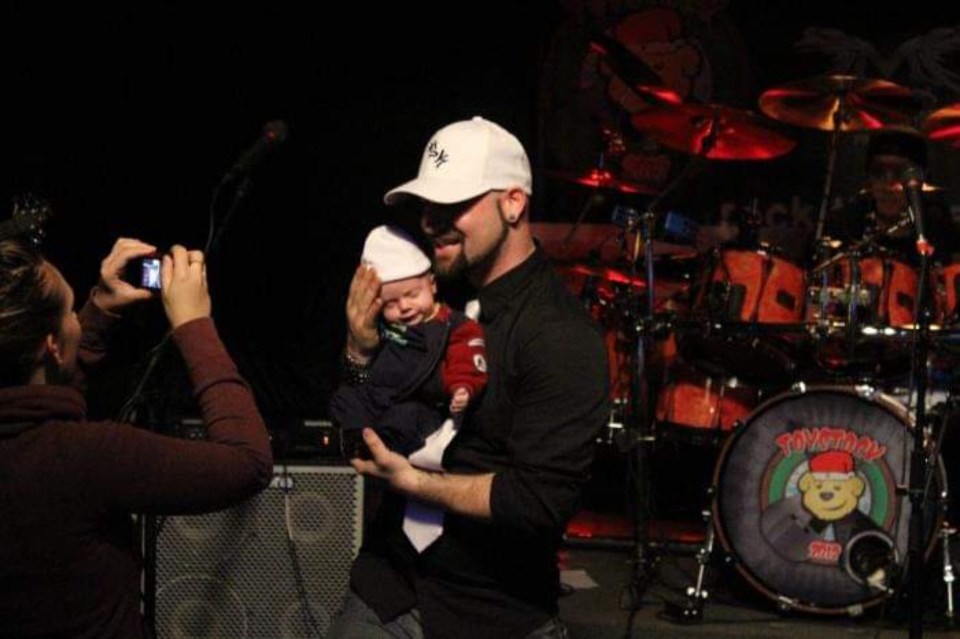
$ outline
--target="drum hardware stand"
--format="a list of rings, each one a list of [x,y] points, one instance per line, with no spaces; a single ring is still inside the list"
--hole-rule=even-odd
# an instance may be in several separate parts
[[[606,428],[605,433],[597,438],[597,443],[610,445],[617,444],[624,441],[624,413],[626,400],[618,398],[612,401],[612,405]]]
[[[631,387],[633,403],[631,414],[636,434],[627,437],[628,445],[633,451],[636,510],[634,520],[633,574],[630,583],[625,589],[631,611],[640,608],[643,594],[651,581],[657,560],[650,547],[647,533],[649,504],[651,493],[646,449],[656,440],[651,430],[655,400],[642,391],[648,350],[655,339],[664,335],[667,329],[665,323],[655,315],[655,284],[653,238],[657,207],[690,173],[700,156],[696,156],[649,204],[643,213],[621,210],[620,215],[626,214],[625,234],[632,230],[636,232],[630,262],[630,276],[636,277],[637,261],[642,250],[646,279],[646,307],[642,314],[636,308],[637,326],[636,366],[632,368],[634,378]],[[703,158],[713,143],[709,135],[704,146]]]
[[[653,321],[651,317],[653,308],[651,303],[637,328],[636,366],[632,368],[633,377],[631,385],[632,409],[630,413],[633,433],[623,432],[626,445],[621,447],[631,456],[633,471],[630,475],[634,482],[634,535],[632,553],[632,564],[633,570],[630,583],[624,590],[629,610],[638,610],[641,606],[644,593],[648,587],[654,571],[655,558],[653,553],[649,552],[647,530],[651,494],[647,454],[648,448],[655,438],[650,429],[650,407],[654,404],[644,391],[650,387],[644,384],[643,373],[646,367],[647,349],[652,338]],[[642,225],[644,234],[651,226],[645,221]],[[648,251],[652,253],[652,242],[647,242]],[[631,260],[631,268],[635,271],[635,260]],[[652,286],[648,279],[648,289],[652,295]]]
[[[945,624],[948,629],[953,629],[955,621],[954,592],[953,585],[956,579],[950,548],[951,539],[957,534],[957,530],[947,518],[947,513],[949,505],[949,486],[945,483],[940,489],[941,508],[943,512],[943,520],[940,527],[939,535],[942,548],[942,579],[945,586],[946,602],[946,609],[944,615]],[[939,407],[939,430],[932,434],[932,444],[927,457],[935,461],[939,458],[944,436],[951,416],[958,408],[958,399],[950,398],[945,402],[934,406],[930,413],[937,413]],[[924,489],[924,496],[930,493],[934,473],[928,472]]]
[[[687,587],[682,601],[678,603],[667,602],[665,606],[665,614],[679,623],[693,624],[703,622],[703,607],[709,596],[708,592],[704,587],[704,581],[708,564],[712,556],[715,542],[715,532],[712,511],[708,508],[701,512],[706,528],[705,541],[697,551],[696,556],[698,566],[694,585]],[[712,496],[715,489],[711,488],[708,492],[708,497]]]
[[[857,337],[856,332],[858,325],[858,310],[860,295],[860,270],[859,259],[861,254],[859,250],[854,250],[848,253],[850,269],[850,281],[849,300],[847,306],[847,337],[851,355],[855,352]]]
[[[953,585],[956,579],[954,572],[950,550],[950,546],[951,538],[958,532],[948,522],[944,521],[940,533],[943,556],[943,580],[945,585],[946,595],[946,602],[945,621],[948,628],[953,628],[955,623],[954,604],[954,594]]]

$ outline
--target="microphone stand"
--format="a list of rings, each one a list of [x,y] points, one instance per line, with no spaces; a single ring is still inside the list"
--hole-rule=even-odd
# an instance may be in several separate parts
[[[925,447],[926,409],[926,397],[928,386],[927,361],[930,344],[930,311],[927,299],[929,271],[929,257],[924,251],[920,251],[920,271],[916,309],[918,322],[913,348],[912,370],[917,399],[908,489],[911,507],[908,536],[908,567],[907,574],[909,606],[909,639],[918,639],[922,637],[924,553],[924,516],[927,498],[927,473],[932,472],[933,464],[929,470]]]
[[[252,184],[251,178],[249,174],[245,174],[235,188],[233,198],[229,207],[215,235],[208,237],[208,241],[204,251],[205,255],[209,255],[213,253],[218,246],[225,230],[229,225],[241,202],[246,196],[249,191]],[[225,180],[217,187],[217,191],[212,201],[215,203],[223,184],[230,183]],[[213,219],[213,204],[211,204],[211,234],[214,228]]]
[[[162,518],[152,515],[139,515],[137,519],[137,533],[141,546],[142,557],[143,589],[142,602],[144,623],[151,633],[156,637],[157,569],[157,542],[162,526]],[[208,265],[215,254],[225,230],[251,186],[250,174],[244,174],[234,191],[233,198],[220,226],[216,229],[215,220],[215,210],[223,185],[230,183],[226,175],[215,189],[210,206],[210,225],[207,242],[204,250]],[[149,359],[131,395],[125,402],[118,413],[118,422],[123,423],[133,423],[137,420],[139,408],[146,406],[147,402],[144,396],[144,391],[159,362],[171,340],[168,331],[156,346],[149,352]]]

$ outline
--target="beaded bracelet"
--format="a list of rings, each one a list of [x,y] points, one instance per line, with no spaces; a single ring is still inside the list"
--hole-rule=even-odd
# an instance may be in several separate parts
[[[370,381],[370,364],[366,362],[361,362],[350,356],[348,352],[344,350],[341,357],[341,371],[344,381],[351,385],[361,385]]]

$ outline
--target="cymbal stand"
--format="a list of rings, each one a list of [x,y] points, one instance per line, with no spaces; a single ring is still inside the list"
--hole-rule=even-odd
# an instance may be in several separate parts
[[[653,320],[652,249],[653,213],[649,210],[638,217],[635,211],[629,216],[625,234],[633,230],[636,234],[630,262],[630,276],[635,278],[637,257],[640,242],[643,242],[645,265],[647,273],[647,307],[641,318],[637,308],[631,308],[635,318],[640,318],[636,325],[635,367],[631,367],[630,395],[632,400],[628,413],[631,418],[626,424],[634,431],[628,435],[627,448],[633,470],[630,476],[634,483],[634,531],[631,580],[625,591],[629,609],[636,610],[641,607],[643,596],[653,572],[654,557],[648,551],[647,528],[651,494],[647,449],[654,440],[654,435],[649,427],[651,399],[648,392],[650,385],[645,383],[644,373],[654,332]]]
[[[600,190],[600,181],[599,177],[596,185],[579,212],[577,217],[561,243],[565,250],[586,218],[587,213],[596,206],[603,203],[604,198]],[[598,177],[605,169],[605,151],[600,151],[598,158],[598,163],[596,169]]]
[[[840,97],[838,107],[833,114],[833,126],[830,138],[827,168],[823,191],[814,240],[816,244],[821,241],[823,234],[835,170],[839,143],[839,139],[843,124],[849,117],[846,106],[846,95]]]
[[[830,137],[830,145],[826,175],[819,213],[814,241],[818,243],[822,239],[824,230],[826,216],[829,205],[829,199],[832,188],[832,184],[836,163],[839,134],[839,130],[834,129]]]
[[[664,338],[668,329],[666,323],[657,318],[655,312],[655,291],[654,244],[653,239],[656,217],[655,211],[666,196],[685,180],[700,157],[695,156],[647,207],[635,220],[634,229],[636,233],[630,263],[630,275],[635,278],[637,270],[637,262],[642,244],[647,289],[646,294],[646,308],[642,315],[638,312],[636,355],[636,366],[632,368],[633,376],[631,387],[632,404],[631,411],[634,433],[629,435],[627,448],[632,450],[633,454],[636,508],[634,515],[633,573],[631,582],[627,589],[631,609],[638,609],[650,579],[655,559],[648,551],[647,525],[651,485],[647,460],[647,447],[655,441],[655,435],[651,427],[653,417],[651,407],[657,405],[655,400],[648,391],[650,385],[643,382],[648,355],[655,340]],[[703,152],[705,156],[710,147],[705,143]],[[625,232],[631,231],[629,223]]]

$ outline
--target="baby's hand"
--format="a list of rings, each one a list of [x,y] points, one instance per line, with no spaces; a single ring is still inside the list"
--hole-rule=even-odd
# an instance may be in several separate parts
[[[451,414],[456,414],[462,412],[466,407],[470,399],[470,394],[468,389],[464,387],[459,387],[453,393],[450,405],[450,410]]]

